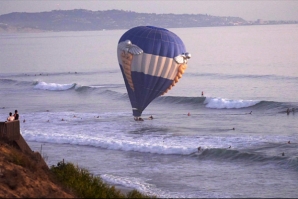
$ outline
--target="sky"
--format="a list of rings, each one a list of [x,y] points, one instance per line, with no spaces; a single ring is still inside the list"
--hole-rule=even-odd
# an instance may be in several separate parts
[[[156,1],[150,0],[0,0],[0,15],[16,12],[41,12],[61,9],[59,10],[85,9],[95,11],[101,11],[115,9],[119,10],[132,11],[143,13],[155,13],[160,14],[164,13],[166,14],[170,13],[177,14],[206,14],[216,16],[225,16],[240,17],[245,20],[252,21],[259,19],[266,20],[298,20],[298,0],[160,0]]]

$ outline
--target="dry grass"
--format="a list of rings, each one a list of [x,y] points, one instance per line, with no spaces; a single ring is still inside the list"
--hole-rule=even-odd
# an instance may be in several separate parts
[[[53,175],[45,164],[43,160],[40,159],[41,157],[39,153],[25,154],[20,151],[12,146],[0,140],[0,198],[73,198],[77,196],[72,192],[60,185],[58,181],[56,181]]]

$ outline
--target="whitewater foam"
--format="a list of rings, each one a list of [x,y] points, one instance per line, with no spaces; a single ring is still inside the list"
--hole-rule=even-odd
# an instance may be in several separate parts
[[[225,109],[232,109],[236,108],[236,109],[240,108],[244,108],[253,106],[259,103],[260,103],[260,101],[254,100],[233,100],[222,98],[215,97],[217,98],[211,97],[206,97],[204,104],[206,104],[207,109],[208,108]]]
[[[129,187],[137,190],[144,194],[158,197],[159,198],[194,198],[199,195],[204,196],[208,198],[218,198],[219,196],[220,195],[210,192],[208,192],[200,190],[192,192],[184,193],[166,191],[160,189],[153,185],[148,183],[142,179],[133,177],[125,177],[108,174],[104,174],[99,176],[105,181],[109,183],[117,185],[121,185],[125,187]]]
[[[294,143],[295,139],[280,135],[260,136],[239,134],[235,135],[230,130],[220,131],[218,135],[209,136],[208,134],[199,136],[195,134],[186,136],[172,133],[174,129],[180,131],[178,127],[165,127],[163,122],[160,123],[156,120],[152,129],[152,122],[136,123],[129,117],[125,117],[128,112],[120,112],[116,113],[112,112],[92,113],[60,112],[39,112],[32,114],[23,114],[21,118],[26,118],[27,123],[22,123],[21,132],[26,141],[43,142],[61,144],[68,144],[90,146],[114,150],[127,151],[134,151],[144,153],[161,154],[165,155],[169,154],[188,155],[197,152],[197,148],[200,146],[202,150],[218,148],[226,149],[231,145],[233,149],[241,150],[242,149],[256,148],[258,145],[263,146],[266,142],[278,143],[284,140],[290,140]],[[60,121],[63,117],[64,121]],[[6,115],[2,115],[4,118]],[[227,132],[229,135],[227,138]]]
[[[46,90],[57,91],[61,91],[68,90],[76,86],[76,84],[75,83],[69,84],[65,84],[51,83],[41,82],[37,82],[37,83],[34,87],[34,89]]]
[[[107,174],[104,174],[100,176],[102,179],[108,182],[113,184],[120,185],[131,188],[136,189],[141,192],[145,194],[158,196],[161,197],[170,196],[170,195],[165,193],[158,189],[154,188],[154,186],[145,182],[140,179],[132,177],[124,177]]]

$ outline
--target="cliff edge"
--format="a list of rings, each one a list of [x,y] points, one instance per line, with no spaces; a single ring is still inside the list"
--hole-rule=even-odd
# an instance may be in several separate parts
[[[72,192],[61,185],[55,178],[41,156],[38,152],[33,152],[28,145],[19,132],[19,121],[14,121],[12,122],[1,122],[0,125],[0,198],[74,198],[76,197]]]

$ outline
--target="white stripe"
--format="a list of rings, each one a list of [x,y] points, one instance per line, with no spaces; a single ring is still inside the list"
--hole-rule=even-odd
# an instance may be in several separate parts
[[[173,80],[177,74],[178,70],[178,65],[174,60],[173,58],[170,58],[158,56],[144,53],[139,55],[134,55],[132,62],[132,71],[141,72],[142,72],[149,75],[161,77]]]
[[[158,56],[150,54],[143,53],[139,55],[134,55],[133,58],[132,62],[131,71],[142,72],[149,75],[160,77],[173,80],[176,76],[178,71],[178,67],[179,65],[175,62],[173,58]],[[122,50],[118,50],[117,53],[119,62],[122,66],[121,54]]]

